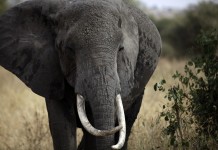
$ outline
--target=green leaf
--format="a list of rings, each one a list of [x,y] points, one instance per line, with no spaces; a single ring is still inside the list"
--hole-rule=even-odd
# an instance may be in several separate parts
[[[188,64],[189,66],[193,66],[193,62],[191,61],[189,61]]]
[[[165,113],[163,112],[161,112],[160,117],[166,116],[165,115]]]
[[[162,79],[160,83],[162,84],[160,85],[164,85],[166,82],[166,81],[164,78],[163,81]]]
[[[169,121],[169,120],[168,116],[165,116],[164,120],[165,118],[165,121]]]
[[[173,145],[174,145],[175,141],[175,138],[171,138],[170,140],[170,144]]]
[[[157,91],[157,87],[158,85],[159,84],[155,83],[154,88],[155,91]]]

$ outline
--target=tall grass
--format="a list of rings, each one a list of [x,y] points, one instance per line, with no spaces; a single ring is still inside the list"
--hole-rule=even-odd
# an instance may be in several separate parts
[[[45,105],[44,98],[41,97],[35,94],[28,88],[16,77],[4,69],[0,67],[0,150],[52,150],[52,143],[48,126],[48,120],[47,113]],[[161,59],[159,64],[151,79],[145,89],[145,92],[140,112],[132,130],[128,145],[129,150],[169,149],[168,144],[167,137],[163,135],[161,131],[164,125],[163,123],[157,123],[161,120],[158,119],[160,110],[165,102],[162,93],[156,93],[153,89],[153,85],[157,82],[164,78],[170,83],[172,73],[176,70],[180,70],[186,62],[182,61],[169,61],[165,59]],[[82,134],[80,130],[77,134],[80,139]]]
[[[52,149],[51,142],[50,133],[48,129],[48,121],[46,112],[45,105],[43,98],[31,92],[31,90],[25,86],[22,82],[13,75],[7,71],[0,67],[0,150],[43,150],[47,150]]]

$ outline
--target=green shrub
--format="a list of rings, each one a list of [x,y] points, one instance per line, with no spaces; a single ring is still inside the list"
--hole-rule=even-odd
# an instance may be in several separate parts
[[[176,85],[170,85],[170,89],[165,87],[166,81],[162,80],[160,83],[156,83],[154,86],[155,91],[159,90],[166,93],[165,99],[169,101],[168,105],[163,105],[163,109],[160,115],[168,125],[163,130],[166,135],[169,135],[170,145],[176,147],[180,146],[188,148],[191,143],[191,139],[184,136],[184,132],[189,132],[190,130],[194,131],[192,139],[197,139],[199,148],[202,149],[209,149],[210,145],[218,144],[218,56],[216,55],[218,43],[218,35],[216,31],[213,31],[200,34],[197,39],[194,49],[201,51],[204,55],[198,56],[187,63],[184,67],[184,73],[177,72],[171,77],[178,82]]]

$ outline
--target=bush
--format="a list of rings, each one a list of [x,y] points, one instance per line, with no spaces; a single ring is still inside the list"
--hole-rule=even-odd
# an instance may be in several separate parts
[[[170,139],[170,145],[176,147],[180,146],[185,147],[189,147],[191,144],[191,138],[184,137],[184,133],[190,131],[191,128],[194,133],[192,139],[198,139],[198,145],[200,149],[209,149],[211,145],[213,146],[218,144],[218,58],[216,54],[217,50],[218,42],[218,35],[216,31],[203,33],[198,36],[194,50],[200,51],[204,54],[193,59],[187,63],[184,68],[184,73],[177,72],[171,77],[179,83],[171,86],[167,90],[164,85],[167,81],[163,80],[159,83],[156,83],[154,86],[155,91],[160,90],[158,91],[167,92],[165,97],[170,103],[167,105],[163,105],[163,110],[160,115],[167,122],[167,126],[163,130],[165,134],[169,135]]]

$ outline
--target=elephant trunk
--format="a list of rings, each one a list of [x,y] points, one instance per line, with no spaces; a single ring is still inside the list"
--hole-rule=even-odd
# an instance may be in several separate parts
[[[125,121],[124,113],[122,108],[117,111],[116,106],[120,106],[119,102],[116,104],[117,95],[120,93],[119,88],[119,81],[117,73],[108,67],[105,67],[98,67],[97,73],[95,69],[94,74],[89,75],[89,80],[85,82],[85,87],[83,83],[85,91],[85,98],[89,103],[91,107],[93,118],[94,127],[90,124],[87,118],[84,110],[85,110],[84,100],[82,96],[78,95],[77,98],[78,112],[82,123],[85,129],[88,127],[88,132],[96,136],[101,136],[96,138],[96,149],[103,150],[112,149],[110,148],[118,149],[122,147],[124,143],[125,139],[125,134],[122,134],[125,129],[125,123],[121,123],[121,125],[115,128],[116,112],[122,113],[118,116],[118,120],[122,122]],[[114,133],[120,130],[122,140],[116,145],[114,145]],[[117,98],[122,104],[121,98]],[[121,115],[124,119],[119,119]],[[98,133],[92,133],[96,131]],[[82,114],[81,116],[81,112],[83,112]]]
[[[104,136],[111,135],[115,133],[120,130],[120,135],[118,143],[115,145],[111,146],[113,150],[114,149],[121,149],[123,146],[125,142],[126,132],[126,127],[125,116],[122,101],[120,94],[116,96],[116,109],[119,125],[113,129],[109,130],[99,130],[94,128],[90,123],[87,117],[85,109],[85,103],[84,99],[81,95],[77,95],[77,105],[79,117],[82,123],[82,124],[87,131],[91,134],[97,136]]]
[[[106,130],[111,129],[115,127],[115,92],[114,94],[111,90],[110,93],[106,93],[110,90],[108,88],[104,89],[99,89],[98,92],[103,93],[95,97],[91,105],[93,114],[94,123],[95,127],[99,129],[100,130]],[[97,137],[96,140],[96,147],[100,150],[105,150],[110,149],[111,145],[115,144],[114,143],[114,135],[108,135],[110,136],[101,137]]]

